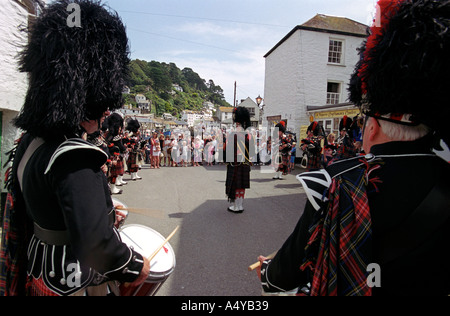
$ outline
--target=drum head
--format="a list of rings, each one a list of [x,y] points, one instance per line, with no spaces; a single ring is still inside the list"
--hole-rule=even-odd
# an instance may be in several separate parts
[[[166,240],[163,236],[154,230],[148,227],[140,225],[127,225],[120,229],[120,235],[123,242],[148,259],[154,252]],[[174,251],[168,242],[159,252],[151,262],[151,275],[165,275],[172,272],[174,270],[176,263]]]

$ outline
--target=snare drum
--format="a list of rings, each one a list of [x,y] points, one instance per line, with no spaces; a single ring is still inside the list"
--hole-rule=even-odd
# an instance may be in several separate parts
[[[138,287],[133,287],[129,285],[122,285],[120,288],[121,296],[154,296],[173,272],[175,268],[176,262],[175,255],[173,250],[169,243],[167,243],[150,263],[150,273],[146,281]],[[148,259],[163,243],[165,239],[161,234],[150,228],[140,225],[126,225],[119,231],[123,242]]]
[[[121,226],[123,226],[125,222],[128,217],[129,213],[126,209],[129,207],[120,201],[114,198],[112,198],[113,203],[115,210],[115,226],[118,230]]]

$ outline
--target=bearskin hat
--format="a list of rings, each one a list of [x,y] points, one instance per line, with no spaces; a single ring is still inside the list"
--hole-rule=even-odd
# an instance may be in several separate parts
[[[275,126],[275,127],[279,129],[282,133],[285,133],[286,131],[286,122],[284,121],[282,121]]]
[[[138,132],[141,126],[140,127],[139,121],[134,119],[130,119],[127,124],[127,126],[126,130],[131,132],[136,133]]]
[[[250,114],[247,108],[243,107],[238,107],[234,109],[233,114],[233,121],[240,124],[244,130],[251,126],[250,115]]]
[[[307,132],[308,132],[312,131],[314,136],[318,136],[320,133],[321,128],[320,124],[316,121],[315,121],[311,123],[307,130]]]
[[[20,56],[20,71],[29,73],[29,87],[21,113],[15,120],[15,125],[31,134],[45,138],[60,134],[72,134],[77,132],[82,121],[99,120],[108,109],[113,110],[122,107],[122,92],[128,71],[129,57],[128,41],[124,25],[117,14],[112,12],[96,0],[60,0],[48,6],[37,19],[29,31],[29,42]],[[69,27],[67,20],[71,13],[66,10],[71,2],[78,4],[81,18],[81,27]]]
[[[116,113],[112,113],[105,121],[107,125],[110,137],[114,137],[119,135],[119,131],[121,127],[122,129],[124,125],[124,120],[122,116],[120,114]]]
[[[353,120],[347,116],[345,116],[341,119],[339,127],[339,131],[345,130],[348,131],[351,129],[353,122]]]
[[[429,127],[450,145],[450,131],[446,126],[446,121],[450,115],[450,107],[448,103],[447,91],[450,84],[450,18],[450,0],[379,0],[378,5],[380,18],[371,29],[369,37],[360,50],[360,61],[357,65],[350,82],[349,91],[349,99],[362,109],[364,113],[374,116],[387,116],[390,121],[413,125],[424,124]]]

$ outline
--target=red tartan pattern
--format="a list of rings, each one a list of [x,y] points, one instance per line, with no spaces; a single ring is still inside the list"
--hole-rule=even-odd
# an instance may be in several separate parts
[[[29,281],[27,284],[27,295],[30,296],[35,296],[39,297],[46,296],[55,297],[60,296],[49,289],[45,284],[42,278],[36,279],[32,277],[30,277]]]
[[[130,173],[134,173],[139,171],[139,166],[137,163],[137,157],[138,153],[136,152],[130,152],[129,155],[128,162],[127,160],[128,166],[128,172]]]
[[[366,181],[369,165],[355,170],[352,176],[348,178],[344,175],[334,179],[330,188],[328,207],[321,218],[311,229],[311,236],[306,249],[307,259],[300,269],[304,270],[310,268],[314,274],[311,286],[311,296],[335,296],[339,295],[354,296],[371,296],[372,290],[367,284],[367,265],[371,263],[372,235],[371,218],[366,189]]]
[[[9,193],[7,195],[3,220],[3,225],[0,256],[0,296],[19,296],[25,294],[25,280],[27,260],[26,257],[27,245],[28,225],[22,222],[22,220],[15,209],[15,200],[13,194]]]
[[[306,168],[309,170],[321,169],[321,156],[319,153],[318,155],[314,155],[308,156],[308,163]]]
[[[121,157],[118,159],[114,159],[116,160],[116,164],[112,164],[110,168],[110,177],[116,177],[124,174],[124,165],[123,160]]]

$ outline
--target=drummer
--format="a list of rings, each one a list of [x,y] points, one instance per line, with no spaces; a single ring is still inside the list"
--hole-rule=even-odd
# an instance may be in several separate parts
[[[5,216],[4,235],[9,236],[1,241],[0,295],[58,296],[79,295],[107,295],[115,292],[115,281],[141,284],[148,277],[150,266],[149,261],[121,241],[113,225],[114,221],[107,180],[101,168],[109,158],[102,150],[82,139],[82,133],[91,134],[98,130],[109,111],[122,107],[122,91],[129,61],[128,42],[124,26],[118,16],[96,2],[84,0],[75,0],[83,14],[83,28],[71,28],[66,25],[67,2],[56,2],[46,7],[34,23],[29,42],[22,55],[21,70],[29,73],[30,85],[22,111],[15,121],[15,125],[26,132],[14,150],[13,165],[8,181],[9,201]]]

